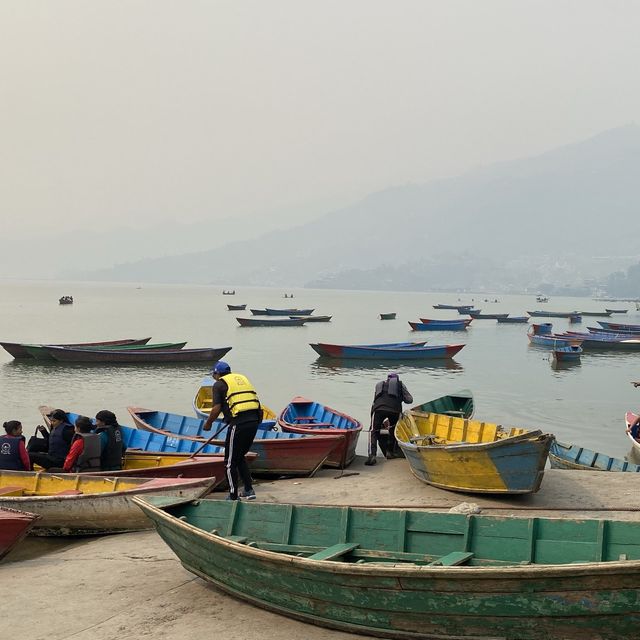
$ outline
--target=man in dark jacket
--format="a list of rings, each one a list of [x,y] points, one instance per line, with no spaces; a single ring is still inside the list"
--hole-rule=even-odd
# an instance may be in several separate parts
[[[121,470],[122,468],[123,457],[126,450],[121,429],[116,417],[114,413],[108,410],[100,410],[95,417],[95,433],[100,435],[101,441],[101,469],[106,471]]]
[[[387,459],[402,457],[394,435],[395,426],[402,411],[402,402],[409,403],[413,402],[413,398],[406,387],[400,380],[397,373],[390,373],[384,381],[378,382],[375,389],[374,398],[371,410],[372,418],[369,440],[368,458],[365,465],[375,465],[378,445]],[[381,432],[383,425],[387,427],[388,432],[383,438]]]
[[[42,467],[46,470],[52,467],[58,468],[63,466],[64,461],[69,452],[74,432],[74,428],[69,422],[66,412],[60,409],[56,409],[46,415],[49,419],[51,427],[49,433],[43,426],[39,426],[35,429],[45,437],[41,446],[45,451],[36,451],[33,443],[42,440],[41,438],[32,438],[29,443],[28,447],[30,460],[32,464],[36,464]]]

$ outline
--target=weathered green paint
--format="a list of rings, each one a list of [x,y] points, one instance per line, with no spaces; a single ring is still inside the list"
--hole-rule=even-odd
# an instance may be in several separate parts
[[[138,502],[186,567],[230,593],[261,606],[317,624],[392,638],[455,638],[531,640],[554,638],[616,640],[637,637],[640,626],[640,522],[468,516],[407,510],[296,506],[206,500],[158,509],[152,498]],[[448,558],[466,561],[464,566],[425,566]],[[207,532],[214,529],[237,537],[235,542]],[[319,559],[337,552],[335,560]],[[618,560],[623,553],[629,560]]]

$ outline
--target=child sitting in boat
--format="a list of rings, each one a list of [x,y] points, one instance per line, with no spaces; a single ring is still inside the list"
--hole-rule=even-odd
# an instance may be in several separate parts
[[[3,427],[6,433],[0,437],[0,470],[31,471],[31,466],[29,456],[26,449],[22,432],[22,423],[16,420],[11,420],[3,423]]]

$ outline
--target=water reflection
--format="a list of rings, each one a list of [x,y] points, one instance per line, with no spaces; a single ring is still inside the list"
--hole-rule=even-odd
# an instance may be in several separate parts
[[[559,361],[552,356],[550,358],[550,364],[552,369],[557,372],[564,372],[575,371],[576,368],[580,368],[581,364],[580,359],[574,360],[563,361]]]
[[[436,360],[425,362],[397,363],[387,362],[376,362],[369,360],[345,359],[318,357],[310,366],[313,374],[324,375],[352,375],[354,371],[388,371],[392,370],[402,374],[425,372],[448,374],[450,372],[461,372],[465,370],[459,363],[452,359]]]

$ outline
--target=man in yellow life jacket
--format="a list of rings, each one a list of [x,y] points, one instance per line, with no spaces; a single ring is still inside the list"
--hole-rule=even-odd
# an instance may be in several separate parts
[[[212,389],[213,405],[209,416],[202,427],[207,432],[222,411],[226,425],[225,452],[226,474],[229,485],[229,500],[236,500],[240,497],[249,500],[256,499],[249,467],[245,459],[245,455],[252,445],[262,418],[262,411],[258,395],[249,380],[243,375],[231,372],[231,368],[226,362],[218,361],[214,366],[211,373],[215,381]],[[244,492],[238,493],[238,474],[244,485]]]

